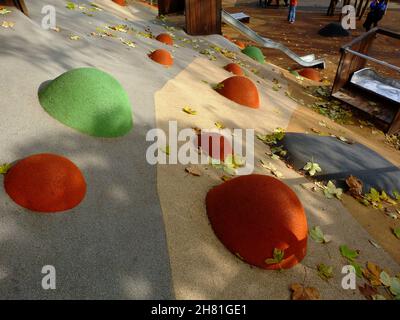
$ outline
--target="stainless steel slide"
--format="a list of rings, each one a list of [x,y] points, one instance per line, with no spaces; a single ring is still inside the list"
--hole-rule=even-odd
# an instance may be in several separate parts
[[[283,45],[270,39],[262,37],[257,33],[236,19],[230,14],[224,10],[222,10],[222,20],[229,25],[234,28],[247,37],[265,48],[268,48],[280,50],[297,63],[302,66],[307,67],[314,67],[325,68],[325,63],[323,59],[315,59],[315,56],[312,54],[302,57],[298,55]]]

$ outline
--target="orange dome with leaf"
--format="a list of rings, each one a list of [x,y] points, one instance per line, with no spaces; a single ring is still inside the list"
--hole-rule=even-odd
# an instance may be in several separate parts
[[[306,256],[308,230],[306,216],[302,205],[296,194],[285,184],[279,180],[270,176],[253,174],[254,175],[241,176],[227,181],[209,191],[206,198],[207,214],[215,234],[228,250],[249,264],[265,269],[286,269],[292,267],[301,261]]]

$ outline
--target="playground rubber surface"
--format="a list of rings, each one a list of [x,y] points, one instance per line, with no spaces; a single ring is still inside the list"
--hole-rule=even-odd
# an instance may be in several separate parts
[[[300,170],[304,167],[306,163],[312,160],[321,166],[322,172],[316,174],[315,179],[323,181],[335,181],[338,186],[345,187],[346,185],[345,180],[351,175],[355,176],[363,181],[363,193],[368,193],[372,187],[380,191],[384,190],[388,194],[394,196],[391,192],[400,190],[400,169],[374,151],[359,143],[354,143],[350,144],[342,141],[334,137],[327,137],[310,134],[292,133],[287,133],[281,143],[288,152],[288,161],[296,170]]]
[[[375,261],[397,275],[399,266],[388,253],[369,244],[370,235],[353,217],[342,203],[304,189],[300,185],[309,181],[279,161],[274,163],[284,176],[281,180],[293,190],[303,205],[309,227],[319,225],[333,241],[326,247],[307,239],[307,256],[296,266],[281,273],[251,267],[229,252],[213,233],[206,211],[206,195],[212,188],[222,184],[221,172],[208,166],[199,167],[202,177],[189,176],[182,164],[150,166],[146,160],[146,151],[150,144],[146,139],[147,131],[157,127],[168,133],[169,121],[177,121],[178,130],[195,127],[212,129],[218,121],[228,128],[254,129],[258,133],[270,133],[277,127],[287,128],[299,105],[284,94],[289,87],[279,68],[268,63],[261,65],[241,53],[240,49],[221,36],[190,37],[180,30],[175,30],[177,49],[152,39],[107,29],[106,26],[126,24],[142,32],[149,27],[155,36],[166,30],[155,17],[155,12],[138,5],[122,8],[110,1],[102,0],[96,1],[104,10],[87,17],[78,10],[66,10],[64,1],[48,0],[27,0],[31,20],[15,10],[6,19],[15,22],[13,29],[0,28],[0,57],[2,64],[0,84],[4,90],[1,101],[0,133],[1,161],[11,163],[37,153],[53,153],[67,158],[81,170],[87,185],[85,198],[78,206],[64,213],[45,215],[26,210],[14,202],[4,190],[0,193],[0,298],[45,299],[289,299],[289,284],[306,280],[308,285],[318,287],[323,299],[363,299],[359,292],[342,291],[340,272],[345,262],[337,247],[342,244],[361,249],[360,262]],[[70,70],[82,67],[95,68],[104,71],[119,82],[128,95],[134,122],[133,129],[123,136],[111,139],[89,136],[67,126],[50,116],[41,106],[37,95],[40,85]],[[245,63],[245,73],[259,89],[260,109],[246,108],[222,96],[212,87],[233,75],[222,68],[232,61],[221,55],[214,62],[179,38],[194,39],[205,48],[216,45],[233,50]],[[41,9],[44,4],[56,5],[58,32],[40,28],[42,18]],[[53,264],[57,271],[57,290],[42,290],[42,267]],[[173,52],[174,65],[168,68],[153,62],[146,54],[159,48]],[[268,160],[266,146],[255,138],[255,174],[271,174],[259,165],[260,160]],[[337,277],[329,283],[320,279],[314,267],[321,262],[332,265]],[[115,37],[92,35],[98,28],[114,33]],[[197,111],[197,115],[189,115],[181,110],[187,105]],[[282,87],[278,92],[273,89],[273,79],[278,79]],[[128,39],[135,42],[135,48],[126,44]],[[254,68],[260,69],[257,75],[250,71]],[[81,0],[82,4],[89,6],[89,1]]]

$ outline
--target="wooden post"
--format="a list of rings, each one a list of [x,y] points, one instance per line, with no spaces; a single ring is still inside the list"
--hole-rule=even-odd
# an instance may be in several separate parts
[[[186,0],[185,4],[186,26],[186,32],[191,35],[200,35],[221,34],[221,8],[222,10],[221,0]]]
[[[185,9],[185,0],[158,0],[159,15],[164,15],[176,13],[183,13]]]

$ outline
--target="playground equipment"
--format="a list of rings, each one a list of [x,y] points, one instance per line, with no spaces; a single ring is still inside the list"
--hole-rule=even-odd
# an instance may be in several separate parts
[[[400,81],[396,79],[392,78],[383,77],[371,68],[367,67],[367,62],[375,63],[390,69],[396,72],[400,72],[400,67],[378,59],[368,55],[368,51],[377,35],[379,34],[400,40],[400,34],[386,29],[379,28],[375,28],[358,37],[348,44],[341,48],[341,57],[332,91],[332,96],[349,104],[367,113],[375,118],[382,123],[386,131],[390,134],[396,133],[400,131]]]
[[[221,0],[179,0],[175,1],[169,0],[159,0],[158,5],[160,15],[185,12],[186,18],[186,32],[191,35],[198,35],[221,34],[221,20],[235,29],[253,41],[266,48],[280,50],[301,66],[306,67],[314,67],[325,68],[325,63],[323,59],[315,59],[315,55],[311,54],[306,56],[301,57],[283,45],[267,38],[262,37],[237,19],[232,15],[222,9]]]
[[[270,39],[262,37],[257,33],[233,17],[229,13],[222,9],[222,20],[229,25],[253,41],[257,43],[265,48],[280,50],[297,63],[302,66],[307,67],[314,67],[325,68],[325,63],[323,59],[315,59],[315,55],[311,54],[303,57],[299,56],[285,46]]]
[[[29,15],[28,12],[27,8],[24,2],[24,0],[2,0],[4,1],[0,1],[0,5],[13,5],[23,12],[24,14],[28,16]]]
[[[162,15],[176,13],[181,13],[185,10],[186,26],[186,32],[191,35],[198,35],[221,34],[221,0],[175,0],[177,1],[169,0],[158,0],[159,14]]]

